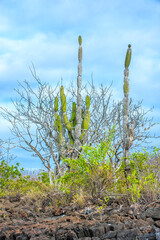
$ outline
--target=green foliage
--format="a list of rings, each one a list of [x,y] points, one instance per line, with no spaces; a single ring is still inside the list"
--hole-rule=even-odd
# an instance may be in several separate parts
[[[154,148],[154,150],[152,154],[143,149],[143,152],[140,152],[132,153],[130,157],[130,161],[131,173],[127,177],[128,182],[130,186],[128,190],[125,182],[124,173],[125,166],[123,162],[116,174],[118,175],[116,176],[118,180],[116,186],[116,188],[117,192],[122,193],[129,194],[131,197],[132,201],[138,201],[142,196],[145,197],[149,197],[151,198],[158,193],[160,185],[159,178],[159,176],[155,173],[160,171],[160,158],[158,159],[157,166],[155,166],[154,161],[154,160],[158,153],[160,149],[158,148]]]
[[[56,181],[54,181],[53,187],[65,195],[65,201],[71,201],[84,208],[86,199],[90,197],[101,199],[99,208],[98,209],[101,214],[109,199],[109,195],[114,194],[118,196],[124,194],[134,202],[138,202],[142,198],[150,201],[158,198],[160,185],[160,148],[154,148],[152,153],[147,152],[144,148],[142,152],[131,153],[130,160],[131,174],[127,177],[129,188],[127,186],[124,172],[125,166],[123,160],[115,170],[113,167],[110,160],[114,156],[115,152],[112,148],[112,141],[114,134],[114,126],[107,137],[107,140],[102,142],[96,146],[83,146],[82,152],[78,159],[73,159],[67,158],[62,161],[69,166],[70,170],[65,171],[63,176]],[[21,194],[26,195],[30,194],[36,196],[45,195],[51,188],[49,181],[48,173],[42,172],[34,179],[29,176],[22,176],[23,169],[19,170],[19,164],[9,166],[5,161],[1,161],[0,166],[0,197],[8,195],[12,195]],[[60,199],[55,200],[60,206],[61,202]]]
[[[20,171],[23,171],[23,168],[19,169],[21,170],[18,169],[19,165],[19,163],[16,163],[15,167],[14,165],[8,165],[6,161],[2,160],[0,164],[0,189],[2,192],[2,189],[9,186],[15,179],[23,177],[22,176],[22,175]]]
[[[49,185],[50,181],[49,182],[49,177],[48,172],[42,172],[38,174],[38,178],[41,182],[42,180],[42,183]]]
[[[112,149],[111,144],[114,132],[114,128],[113,128],[110,133],[108,137],[108,141],[104,141],[100,143],[97,147],[91,146],[83,146],[82,149],[83,149],[81,154],[78,159],[72,159],[68,158],[63,160],[63,162],[69,166],[70,170],[65,173],[59,180],[66,190],[66,188],[71,188],[77,191],[82,188],[86,191],[93,196],[98,196],[102,194],[103,190],[103,188],[105,188],[109,189],[111,185],[110,182],[112,178],[112,168],[110,163],[110,159],[106,157],[108,153],[112,156],[114,155],[114,151]]]

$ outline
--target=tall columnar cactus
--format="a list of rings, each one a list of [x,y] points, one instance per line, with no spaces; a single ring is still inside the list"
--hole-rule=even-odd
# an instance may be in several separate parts
[[[90,100],[89,96],[86,96],[86,100],[85,105],[86,105],[84,113],[82,115],[82,99],[81,95],[82,79],[82,39],[80,35],[78,39],[79,44],[78,53],[78,67],[77,88],[77,103],[73,102],[72,107],[72,111],[70,120],[68,120],[68,118],[66,110],[67,106],[66,101],[66,97],[65,95],[63,86],[62,85],[60,90],[61,106],[63,115],[63,119],[65,126],[68,131],[68,135],[70,140],[70,144],[77,153],[81,148],[85,141],[84,138],[86,134],[89,127],[90,116],[89,115]]]
[[[129,136],[130,138],[129,129],[129,67],[131,59],[131,53],[132,53],[131,49],[131,45],[129,43],[128,47],[125,60],[124,80],[123,90],[124,92],[123,112],[123,154],[124,160],[126,167],[126,171],[128,171],[130,170],[129,163],[129,147],[130,143]]]
[[[78,53],[78,68],[77,85],[77,103],[76,114],[76,118],[75,135],[75,145],[74,147],[78,150],[80,149],[81,145],[80,139],[81,133],[81,121],[82,123],[81,116],[82,100],[81,94],[82,80],[82,39],[80,35],[78,39],[79,44]]]

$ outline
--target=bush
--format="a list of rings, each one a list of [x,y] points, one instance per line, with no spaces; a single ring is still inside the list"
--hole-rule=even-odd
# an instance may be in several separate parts
[[[127,178],[128,184],[129,184],[129,188],[127,188],[126,181],[124,177],[124,170],[125,166],[124,166],[123,162],[122,162],[120,167],[116,174],[117,181],[116,184],[115,190],[119,193],[125,193],[129,194],[131,198],[134,202],[142,199],[146,201],[152,200],[156,199],[159,195],[160,180],[159,176],[160,166],[160,158],[157,158],[156,165],[155,164],[155,159],[158,155],[160,149],[155,147],[153,153],[149,153],[144,148],[142,152],[131,153],[130,157],[130,161],[131,173]]]
[[[77,193],[81,189],[89,195],[93,197],[100,197],[106,193],[107,191],[111,191],[112,187],[113,179],[113,170],[111,165],[110,158],[106,158],[108,153],[112,158],[114,156],[114,152],[111,146],[112,140],[114,133],[114,127],[111,131],[107,141],[101,142],[97,147],[89,146],[82,146],[82,152],[78,159],[73,159],[67,158],[62,161],[68,166],[69,166],[69,170],[58,180],[66,191],[71,191]]]

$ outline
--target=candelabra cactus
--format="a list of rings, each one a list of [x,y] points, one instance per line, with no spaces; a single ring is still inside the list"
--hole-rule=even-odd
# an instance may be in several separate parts
[[[76,104],[74,101],[72,104],[72,111],[70,120],[68,120],[68,117],[66,111],[66,97],[64,93],[64,89],[62,85],[61,87],[61,103],[62,107],[64,124],[65,124],[66,128],[68,131],[68,135],[70,140],[70,144],[73,146],[75,146],[76,134],[77,118],[76,115],[77,113],[76,108],[77,110]],[[86,96],[85,107],[86,109],[84,113],[82,115],[83,110],[81,108],[81,119],[80,119],[82,124],[81,125],[81,134],[79,138],[80,144],[79,146],[81,147],[81,146],[84,142],[84,137],[87,132],[88,128],[89,128],[90,116],[89,111],[90,103],[90,99],[88,95]]]
[[[132,53],[131,49],[131,45],[129,43],[128,47],[125,60],[124,80],[123,90],[124,92],[123,112],[123,154],[124,160],[126,167],[126,171],[130,171],[129,162],[129,148],[130,142],[129,137],[130,139],[129,128],[129,69],[128,69],[130,64],[131,58],[131,53]]]
[[[70,144],[73,148],[73,150],[79,151],[84,143],[84,138],[86,134],[89,127],[90,116],[89,115],[90,100],[89,96],[86,96],[85,106],[85,110],[83,114],[82,113],[82,99],[81,95],[82,79],[82,39],[80,35],[78,39],[79,44],[78,53],[78,67],[77,88],[77,102],[73,102],[72,107],[72,111],[70,121],[68,118],[66,110],[67,108],[66,99],[66,95],[65,95],[63,86],[61,86],[60,91],[61,106],[62,112],[63,120],[65,127],[68,131],[68,135],[70,140]],[[60,133],[62,132],[61,122],[62,122],[59,116],[60,115],[56,115],[55,126],[57,131]],[[55,104],[54,109],[57,110],[57,99],[55,99]]]

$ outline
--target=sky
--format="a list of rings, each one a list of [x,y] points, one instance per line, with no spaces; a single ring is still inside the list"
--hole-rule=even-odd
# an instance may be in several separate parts
[[[155,122],[160,122],[160,0],[136,0],[132,1],[122,0],[116,0],[112,1],[106,0],[40,0],[0,0],[0,106],[12,109],[11,97],[13,100],[17,97],[15,90],[18,86],[18,81],[22,83],[25,79],[32,84],[34,80],[30,72],[29,67],[34,64],[38,75],[42,82],[47,82],[53,86],[63,78],[63,85],[67,84],[72,81],[76,81],[78,59],[77,61],[78,37],[81,34],[83,43],[83,83],[90,81],[93,74],[93,79],[97,86],[101,84],[108,86],[112,83],[112,88],[115,99],[123,99],[123,82],[124,60],[128,44],[132,45],[132,57],[130,67],[130,95],[134,101],[143,100],[143,106],[146,110],[154,107],[153,112],[148,116],[153,116]],[[20,162],[21,166],[27,168],[42,168],[40,160],[32,158],[28,153],[16,149],[15,153],[17,156],[16,161]],[[1,139],[5,139],[10,136],[9,125],[5,120],[0,117],[0,125]],[[160,134],[160,125],[156,125],[152,131],[156,134]],[[153,142],[157,146],[160,142],[159,138]]]

